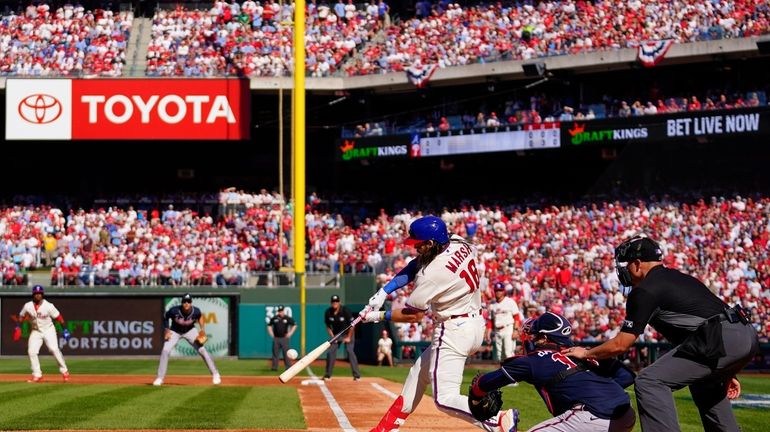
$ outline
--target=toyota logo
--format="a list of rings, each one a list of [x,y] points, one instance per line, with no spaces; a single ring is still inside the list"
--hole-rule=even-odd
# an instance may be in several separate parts
[[[61,115],[63,110],[61,102],[53,96],[45,94],[33,94],[21,100],[18,106],[18,114],[26,121],[33,124],[47,124],[56,121]]]

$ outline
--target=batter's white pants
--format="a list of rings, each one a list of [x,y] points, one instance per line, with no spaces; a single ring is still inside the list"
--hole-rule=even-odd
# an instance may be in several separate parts
[[[635,413],[633,408],[629,407],[625,414],[616,419],[611,420],[601,419],[580,408],[568,410],[558,416],[540,423],[527,431],[530,432],[628,432],[632,430],[635,423]]]
[[[65,374],[68,370],[61,352],[58,345],[58,338],[55,328],[53,326],[44,331],[32,330],[28,340],[28,353],[30,360],[33,377],[42,377],[42,373],[38,354],[44,342],[49,351],[54,357],[59,367],[59,371]]]
[[[432,384],[434,402],[439,410],[449,415],[466,421],[480,428],[491,432],[499,430],[496,417],[484,423],[475,420],[469,410],[467,396],[461,395],[460,391],[466,359],[479,350],[483,342],[485,330],[485,321],[482,316],[452,319],[436,325],[431,346],[423,352],[410,370],[402,391],[403,403],[402,412],[409,414],[416,409],[428,385]]]
[[[513,331],[514,327],[513,324],[508,324],[510,325],[495,329],[495,350],[498,360],[501,361],[513,356],[515,352],[516,343],[513,339]]]

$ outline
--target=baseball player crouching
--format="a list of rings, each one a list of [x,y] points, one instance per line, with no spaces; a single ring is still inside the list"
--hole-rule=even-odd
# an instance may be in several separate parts
[[[564,316],[548,312],[535,319],[529,319],[523,324],[522,341],[526,355],[513,357],[504,361],[500,369],[474,378],[469,393],[470,408],[476,418],[484,418],[497,412],[502,404],[501,394],[498,389],[519,381],[533,384],[554,417],[531,428],[529,432],[578,432],[599,431],[622,432],[632,431],[635,421],[635,413],[630,403],[630,396],[623,390],[634,382],[634,374],[618,360],[609,359],[596,362],[571,358],[561,352],[562,348],[572,346],[570,339],[571,325]]]
[[[423,352],[412,367],[400,395],[371,432],[396,432],[418,405],[428,385],[432,385],[433,397],[437,408],[445,414],[458,418],[489,432],[516,432],[519,411],[510,409],[481,420],[475,419],[469,409],[468,398],[460,393],[464,367],[468,358],[480,349],[484,340],[485,320],[481,313],[481,295],[478,287],[477,250],[461,237],[454,235],[450,237],[445,223],[437,216],[426,216],[416,220],[410,225],[407,243],[414,246],[418,254],[401,272],[375,294],[360,314],[365,322],[389,320],[397,322],[419,322],[430,307],[436,324],[431,346]],[[406,285],[414,280],[414,288],[403,309],[379,311],[387,295]]]
[[[64,319],[62,315],[53,304],[44,299],[44,288],[40,285],[35,285],[32,290],[33,300],[24,305],[19,315],[13,336],[13,341],[18,341],[21,337],[21,330],[20,325],[24,320],[29,320],[32,328],[28,341],[28,352],[33,376],[27,382],[36,383],[43,380],[38,354],[43,343],[47,346],[48,350],[54,357],[65,382],[69,381],[70,376],[62,354],[59,348],[57,335],[53,320],[57,321],[64,327]],[[65,327],[62,334],[66,341],[70,338],[70,333]]]
[[[153,383],[156,387],[162,385],[167,371],[168,362],[171,352],[182,337],[185,339],[195,348],[206,364],[212,375],[212,382],[215,386],[221,383],[221,378],[212,358],[204,346],[207,339],[205,331],[205,323],[199,308],[192,306],[192,296],[188,293],[182,297],[181,306],[175,306],[168,310],[164,316],[163,323],[165,342],[162,351],[157,376]],[[195,325],[196,321],[201,329],[196,332]],[[171,328],[166,327],[171,319]]]

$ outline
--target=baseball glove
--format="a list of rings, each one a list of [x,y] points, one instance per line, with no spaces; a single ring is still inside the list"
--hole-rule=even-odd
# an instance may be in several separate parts
[[[206,333],[202,331],[200,331],[196,339],[196,341],[199,345],[204,346],[208,339]]]
[[[500,390],[494,390],[481,397],[475,396],[472,390],[474,386],[480,378],[482,374],[479,371],[472,381],[469,390],[468,402],[470,411],[475,419],[483,422],[497,415],[502,405],[502,394]]]

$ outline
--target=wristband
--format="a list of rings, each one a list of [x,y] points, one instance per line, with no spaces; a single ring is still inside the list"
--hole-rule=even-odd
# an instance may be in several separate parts
[[[390,310],[384,312],[383,317],[385,321],[391,321],[392,317],[392,311]]]

